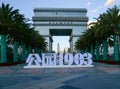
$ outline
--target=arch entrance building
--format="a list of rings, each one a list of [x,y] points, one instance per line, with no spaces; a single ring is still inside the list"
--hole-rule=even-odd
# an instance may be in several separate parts
[[[48,50],[51,51],[52,51],[52,45],[53,41],[52,36],[70,36],[69,40],[70,44],[70,51],[73,52],[74,50],[74,45],[77,40],[82,33],[83,32],[87,29],[87,25],[88,17],[86,17],[87,10],[82,8],[35,8],[34,11],[34,15],[33,20],[35,28],[35,29],[39,31],[42,36],[46,38],[46,40],[48,43]]]

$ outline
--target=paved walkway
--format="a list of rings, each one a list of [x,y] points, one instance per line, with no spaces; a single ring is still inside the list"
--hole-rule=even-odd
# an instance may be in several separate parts
[[[22,67],[26,64],[22,64],[13,66],[4,67],[0,67],[0,89],[120,89],[120,66],[118,65],[111,65],[98,63],[94,63],[95,68],[56,68],[32,69],[25,69]]]

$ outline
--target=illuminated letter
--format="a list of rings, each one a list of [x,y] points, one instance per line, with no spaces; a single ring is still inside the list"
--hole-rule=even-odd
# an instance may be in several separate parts
[[[63,65],[63,53],[60,53],[57,57],[57,64],[59,65]]]
[[[29,54],[28,59],[27,57],[26,63],[28,63],[27,67],[28,66],[33,66],[31,65],[40,66],[41,61],[42,63],[41,59],[38,54]]]
[[[64,59],[64,63],[70,65],[74,64],[73,63],[73,55],[71,53],[67,53],[66,55],[65,53]]]
[[[92,55],[89,53],[85,53],[83,54],[84,56],[85,61],[84,64],[86,64],[91,65],[92,63]]]
[[[77,53],[76,55],[75,53],[74,60],[75,64],[78,65],[82,65],[84,62],[84,58],[82,54],[81,53]]]

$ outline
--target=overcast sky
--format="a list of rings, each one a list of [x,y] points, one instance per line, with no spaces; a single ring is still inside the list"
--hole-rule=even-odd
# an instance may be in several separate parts
[[[9,3],[11,7],[12,5],[14,8],[15,9],[19,9],[20,11],[20,13],[24,14],[26,18],[32,19],[32,16],[34,16],[33,9],[36,7],[46,7],[61,8],[86,8],[88,10],[87,15],[89,18],[89,22],[93,21],[94,19],[93,20],[94,16],[96,19],[99,15],[100,14],[106,11],[107,8],[110,8],[114,6],[115,5],[120,6],[120,0],[0,0],[0,5],[3,1],[5,4]],[[69,45],[68,41],[69,37],[54,37],[54,42],[53,46],[55,51],[57,47],[56,47],[58,42],[59,42],[61,50],[65,49],[63,48],[65,47],[69,47]],[[58,41],[58,39],[63,39],[63,41]],[[65,43],[64,45],[62,44]]]

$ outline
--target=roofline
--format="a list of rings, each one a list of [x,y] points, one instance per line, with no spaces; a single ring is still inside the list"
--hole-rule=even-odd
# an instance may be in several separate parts
[[[47,12],[48,11],[53,12],[57,11],[58,12],[87,12],[87,9],[85,8],[34,8],[34,12]]]

